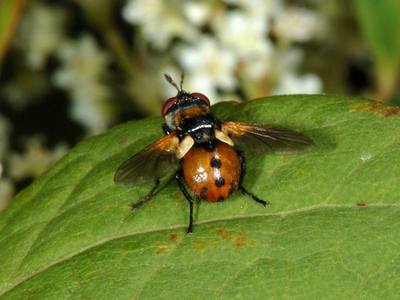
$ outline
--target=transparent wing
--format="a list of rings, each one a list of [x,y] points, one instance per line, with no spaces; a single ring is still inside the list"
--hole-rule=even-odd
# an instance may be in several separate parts
[[[131,157],[123,163],[121,165],[117,170],[114,177],[114,182],[129,185],[133,185],[151,181],[155,181],[172,174],[176,171],[179,165],[175,152],[179,144],[179,139],[173,134],[165,136],[153,143]]]
[[[267,125],[236,122],[222,122],[221,130],[231,138],[238,149],[245,151],[256,152],[258,153],[268,151],[300,150],[313,145],[313,141],[305,135],[290,129]]]

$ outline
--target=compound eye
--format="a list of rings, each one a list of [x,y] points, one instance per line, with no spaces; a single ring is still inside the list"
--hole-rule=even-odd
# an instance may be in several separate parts
[[[208,96],[207,98],[204,94],[200,93],[192,93],[191,96],[199,99],[206,103],[209,107],[210,106],[210,102],[208,98]]]
[[[161,114],[163,118],[167,113],[169,109],[172,105],[176,103],[176,97],[172,97],[168,99],[167,99],[163,106],[161,110]]]

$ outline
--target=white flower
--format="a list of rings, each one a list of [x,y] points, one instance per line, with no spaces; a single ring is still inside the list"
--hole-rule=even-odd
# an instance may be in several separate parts
[[[106,129],[113,119],[113,108],[111,100],[111,89],[103,83],[105,79],[109,62],[109,58],[105,52],[98,48],[95,41],[91,36],[84,35],[79,40],[67,43],[60,48],[59,56],[62,62],[62,68],[55,73],[53,78],[56,85],[69,91],[73,101],[71,111],[74,118],[88,128],[90,134],[98,133]]]
[[[17,111],[20,111],[24,109],[29,105],[31,105],[42,100],[44,94],[48,92],[50,84],[44,72],[27,72],[23,71],[18,73],[15,77],[9,78],[10,80],[6,82],[3,82],[0,90],[0,94],[1,100],[6,102],[11,108]]]
[[[296,76],[293,74],[287,73],[289,74],[285,74],[280,78],[278,87],[274,90],[273,94],[310,94],[321,93],[322,89],[322,83],[319,77],[313,74],[307,74],[300,76]]]
[[[274,15],[279,11],[282,10],[283,4],[281,0],[225,0],[226,3],[238,6],[245,10],[249,14],[254,18],[263,20],[268,22],[267,18]]]
[[[62,62],[65,66],[63,72],[57,74],[56,79],[57,83],[64,87],[82,87],[93,82],[93,80],[99,80],[102,76],[109,62],[107,54],[98,48],[93,37],[88,35],[84,35],[76,41],[72,41],[64,44],[59,51],[59,56]]]
[[[292,7],[289,7],[282,11],[282,13],[275,19],[276,23],[276,32],[280,39],[285,39],[290,40],[298,42],[306,42],[310,40],[316,36],[318,32],[321,27],[321,22],[315,13],[305,9]]]
[[[15,153],[11,154],[9,160],[9,173],[11,178],[18,180],[28,177],[37,177],[50,167],[53,163],[66,153],[67,149],[65,145],[60,144],[55,147],[53,151],[46,149],[42,142],[40,138],[36,137],[30,137],[26,142],[25,146],[25,150],[23,154],[19,154]]]
[[[207,23],[208,22],[212,15],[212,8],[209,4],[202,2],[185,1],[183,4],[183,9],[184,13],[189,21],[196,25],[201,26]]]
[[[244,12],[234,11],[222,17],[216,25],[217,32],[217,36],[221,41],[223,46],[230,49],[234,52],[241,56],[245,56],[255,54],[266,51],[267,46],[268,47],[266,38],[267,30],[267,22],[264,20],[250,18],[252,17]]]
[[[273,60],[274,68],[275,72],[281,74],[296,73],[299,67],[304,59],[304,55],[301,49],[296,47],[288,47],[278,52],[275,53],[275,57]]]
[[[173,38],[178,37],[187,40],[193,40],[197,32],[185,18],[182,12],[182,4],[173,1],[153,0],[130,0],[124,8],[122,13],[125,20],[130,23],[140,25],[145,38],[158,49],[164,49],[169,45]]]
[[[65,11],[60,8],[54,8],[36,1],[32,3],[28,6],[27,13],[22,20],[19,33],[17,37],[16,43],[25,53],[28,65],[34,70],[43,68],[49,55],[51,55],[57,48],[63,39],[64,35]]]
[[[221,17],[219,21],[217,21],[215,26],[217,35],[223,46],[237,56],[243,68],[245,76],[254,79],[258,79],[264,76],[269,71],[271,64],[271,57],[273,50],[272,46],[267,38],[267,33],[268,27],[266,18],[255,18],[251,15],[247,13],[238,11],[234,11]]]
[[[178,51],[178,59],[185,72],[185,86],[189,90],[197,90],[209,96],[211,102],[215,102],[216,90],[218,88],[229,90],[235,89],[236,81],[234,74],[236,63],[235,55],[230,51],[223,48],[218,45],[215,40],[207,37],[203,37],[194,45],[181,47]]]

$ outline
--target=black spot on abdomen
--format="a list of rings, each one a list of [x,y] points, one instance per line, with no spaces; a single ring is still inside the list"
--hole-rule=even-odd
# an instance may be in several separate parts
[[[221,187],[224,186],[225,182],[224,178],[222,177],[217,177],[215,180],[215,184],[217,187]]]
[[[215,168],[219,168],[217,169],[221,168],[222,162],[221,164],[221,160],[215,157],[212,157],[211,161],[210,162],[211,167]]]

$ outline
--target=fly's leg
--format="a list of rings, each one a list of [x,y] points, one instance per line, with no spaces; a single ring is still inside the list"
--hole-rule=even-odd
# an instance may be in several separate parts
[[[187,229],[187,233],[192,233],[193,229],[193,211],[194,201],[193,199],[187,190],[185,186],[184,179],[183,179],[181,174],[178,172],[177,174],[176,172],[175,178],[180,189],[183,194],[188,202],[189,202],[189,224]]]
[[[269,202],[262,199],[261,199],[250,192],[242,185],[243,179],[246,171],[246,167],[245,160],[243,156],[239,154],[241,165],[241,175],[239,183],[239,191],[245,195],[250,197],[255,201],[258,203],[262,204],[265,207],[269,206],[270,204]]]
[[[261,199],[245,189],[243,186],[239,186],[239,191],[246,195],[250,197],[255,201],[261,204],[265,207],[269,206],[270,204],[270,203],[266,201]]]
[[[152,189],[151,189],[147,195],[140,200],[136,202],[131,205],[132,210],[140,207],[144,204],[151,200],[153,196],[154,196],[156,191],[159,186],[160,182],[159,180],[156,180],[155,184]]]

